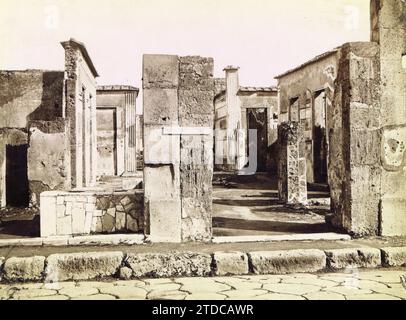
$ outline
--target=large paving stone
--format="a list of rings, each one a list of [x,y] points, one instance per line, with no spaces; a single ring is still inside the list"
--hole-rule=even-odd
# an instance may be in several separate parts
[[[157,253],[135,254],[128,254],[126,259],[127,263],[133,270],[133,276],[138,277],[163,277],[186,276],[203,276],[211,274],[211,267],[212,259],[210,254],[186,252],[184,253]]]
[[[249,270],[248,263],[248,258],[246,254],[241,252],[214,252],[215,275],[239,275],[248,274]]]
[[[401,266],[405,266],[406,264],[406,247],[388,247],[386,248],[382,248],[381,251],[382,251],[383,265],[386,266],[394,267]]]
[[[324,269],[326,266],[326,257],[323,251],[315,249],[307,249],[305,250],[270,251],[258,251],[249,253],[250,262],[254,273],[259,274],[283,274],[301,272],[299,273],[310,272],[315,272]]]
[[[35,256],[31,257],[12,257],[6,260],[4,264],[4,268],[3,272],[4,274],[4,278],[10,281],[32,281],[41,280],[43,276],[44,269],[45,263],[45,257],[41,256]]]
[[[55,254],[50,255],[47,259],[46,276],[47,281],[83,280],[87,280],[112,276],[118,271],[123,259],[123,252],[87,252],[85,253]]]
[[[342,249],[326,250],[327,262],[328,267],[332,269],[344,269],[348,267],[369,268],[373,268],[381,265],[381,253],[379,249],[371,248],[352,248],[348,249]]]

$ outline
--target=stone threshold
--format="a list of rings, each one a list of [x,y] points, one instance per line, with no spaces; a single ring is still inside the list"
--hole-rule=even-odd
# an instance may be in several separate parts
[[[0,239],[0,247],[33,246],[79,246],[110,245],[132,245],[150,243],[149,238],[141,234],[98,234],[94,235],[74,236],[57,236],[28,238],[8,239]],[[218,244],[225,243],[239,243],[262,242],[300,241],[314,241],[325,240],[330,241],[347,240],[351,240],[350,236],[345,234],[331,233],[315,233],[311,234],[296,234],[260,236],[261,235],[249,236],[227,236],[213,237],[211,244],[212,243]]]
[[[231,243],[254,242],[269,242],[292,241],[308,241],[329,240],[333,241],[342,240],[351,240],[351,236],[346,234],[330,233],[311,233],[307,234],[300,234],[268,235],[260,236],[262,235],[248,236],[224,236],[214,237],[212,241],[214,243]]]
[[[208,276],[219,276],[306,273],[314,273],[335,271],[346,273],[350,276],[360,268],[397,267],[406,267],[406,246],[401,247],[388,247],[378,248],[364,247],[323,250],[317,249],[266,251],[230,251],[190,252],[134,253],[123,251],[60,253],[52,254],[48,256],[13,257],[5,258],[0,256],[0,280],[4,282],[36,282],[55,283],[63,281],[82,280],[97,280],[113,278],[129,279]]]
[[[90,245],[92,246],[97,245],[115,245],[124,244],[131,245],[144,243],[145,236],[142,234],[99,234],[95,235],[73,236],[57,236],[29,238],[13,239],[0,239],[0,247],[32,246],[72,246],[79,245],[83,246]]]

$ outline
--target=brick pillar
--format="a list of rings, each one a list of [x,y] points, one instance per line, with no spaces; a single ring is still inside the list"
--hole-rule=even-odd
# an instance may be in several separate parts
[[[193,57],[182,57],[163,55],[144,55],[143,62],[144,136],[144,168],[145,210],[146,220],[149,225],[146,229],[152,241],[178,242],[183,241],[209,241],[211,237],[212,187],[213,157],[213,106],[214,84],[212,77],[213,67],[213,60],[209,58]]]
[[[288,121],[281,123],[278,127],[279,156],[278,163],[278,189],[279,199],[288,204],[305,204],[307,200],[306,169],[306,165],[304,133],[301,123]]]

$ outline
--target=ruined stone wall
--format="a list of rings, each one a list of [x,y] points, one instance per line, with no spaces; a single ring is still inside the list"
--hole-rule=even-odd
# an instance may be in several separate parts
[[[331,107],[331,103],[334,84],[334,81],[337,75],[338,61],[338,52],[332,51],[318,57],[311,62],[289,73],[278,78],[279,94],[279,101],[280,105],[278,121],[281,123],[289,119],[289,113],[291,120],[300,121],[304,126],[304,131],[306,147],[307,169],[307,182],[314,182],[315,178],[314,167],[314,144],[313,142],[314,138],[313,127],[316,123],[320,123],[322,119],[318,119],[315,110],[315,100],[316,92],[324,89],[327,96],[326,103],[327,113]],[[328,137],[329,126],[329,119],[327,118],[326,129]],[[296,99],[295,108],[291,107],[292,99]]]
[[[28,135],[26,129],[20,129],[0,128],[0,207],[6,206],[6,145],[10,145],[15,146],[24,145],[28,144]]]
[[[73,41],[64,44],[65,52],[66,88],[66,106],[65,111],[66,117],[70,119],[71,155],[71,181],[72,187],[77,187],[90,186],[94,184],[96,179],[97,157],[96,134],[96,81],[79,48]]]
[[[59,191],[49,191],[41,194],[41,237],[58,236],[67,236],[92,234],[115,233],[117,232],[124,233],[130,232],[135,233],[143,232],[144,228],[143,201],[143,193],[140,189],[122,192],[84,192],[76,193]]]
[[[366,42],[344,44],[341,48],[338,73],[334,91],[335,93],[333,106],[330,111],[330,132],[329,181],[330,181],[332,206],[334,213],[333,223],[351,233],[359,235],[365,235],[378,234],[379,230],[380,179],[381,171],[379,155],[380,139],[379,108],[380,110],[379,48],[376,43]]]
[[[144,55],[143,61],[144,127],[144,167],[145,211],[147,223],[150,227],[146,231],[154,241],[168,241],[172,242],[189,241],[208,241],[211,237],[211,221],[213,153],[213,112],[214,84],[212,76],[213,70],[213,62],[212,58],[192,57],[183,57],[164,55]],[[197,131],[202,128],[206,128],[204,133]]]
[[[60,71],[27,70],[23,71],[0,71],[0,128],[25,128],[29,120],[53,120],[58,117],[62,117],[64,73]]]
[[[69,120],[60,118],[54,121],[30,121],[28,126],[29,138],[29,145],[27,159],[29,187],[30,193],[30,203],[33,205],[39,205],[40,197],[40,193],[44,191],[55,190],[69,190],[71,181],[70,153],[69,126]]]
[[[406,235],[406,2],[401,0],[371,0],[371,40],[380,44],[380,73],[381,103],[380,110],[382,133],[382,141],[379,152],[382,165],[381,188],[382,196],[380,206],[381,223],[380,230],[381,234],[387,236]]]

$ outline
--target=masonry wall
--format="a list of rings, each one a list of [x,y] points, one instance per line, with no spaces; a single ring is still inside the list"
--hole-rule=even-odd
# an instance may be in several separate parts
[[[54,190],[69,190],[71,179],[69,126],[69,120],[61,118],[53,121],[31,121],[28,126],[29,138],[29,145],[27,158],[28,162],[28,175],[30,194],[30,203],[33,205],[40,205],[40,193],[45,191]]]
[[[58,236],[65,236],[95,234],[124,233],[141,233],[144,229],[143,200],[143,192],[139,190],[121,192],[84,192],[76,193],[60,191],[49,191],[41,194],[41,237]]]
[[[304,131],[306,147],[307,175],[307,182],[315,182],[314,157],[314,136],[313,127],[316,123],[320,123],[322,119],[317,119],[315,111],[316,93],[323,90],[326,97],[326,106],[327,112],[331,107],[332,93],[334,85],[334,81],[337,77],[338,61],[338,57],[337,52],[333,51],[321,56],[314,61],[278,78],[280,108],[278,121],[281,123],[288,120],[299,121],[304,125]],[[328,137],[329,125],[329,119],[327,118],[327,124],[325,129]],[[296,110],[290,106],[296,98],[294,105]]]
[[[380,180],[381,170],[379,155],[381,137],[380,126],[380,108],[379,47],[376,43],[366,42],[359,42],[346,44],[341,47],[338,74],[335,85],[333,106],[330,111],[331,126],[330,124],[329,174],[332,208],[334,213],[333,224],[351,233],[358,235],[379,235],[379,219],[381,192]]]
[[[382,165],[381,188],[382,195],[380,205],[381,224],[380,229],[381,234],[387,236],[406,235],[406,2],[399,0],[371,0],[371,40],[378,43],[380,47],[379,61],[380,65],[380,87],[381,91],[380,108],[382,139],[379,152]]]
[[[79,48],[74,43],[70,42],[65,45],[66,94],[66,107],[65,114],[70,120],[71,154],[71,181],[72,187],[79,187],[90,186],[94,184],[96,179],[97,158],[96,135],[96,81]]]
[[[23,71],[0,71],[0,128],[25,128],[29,120],[53,120],[58,117],[62,117],[63,103],[63,95],[64,73],[60,71],[27,70]]]
[[[213,160],[213,107],[214,83],[212,78],[213,68],[213,59],[198,57],[182,57],[167,55],[144,55],[143,61],[144,159],[145,218],[149,227],[146,231],[153,241],[179,242],[184,241],[207,241],[211,239],[212,182]],[[198,130],[206,128],[205,132],[199,134]]]

